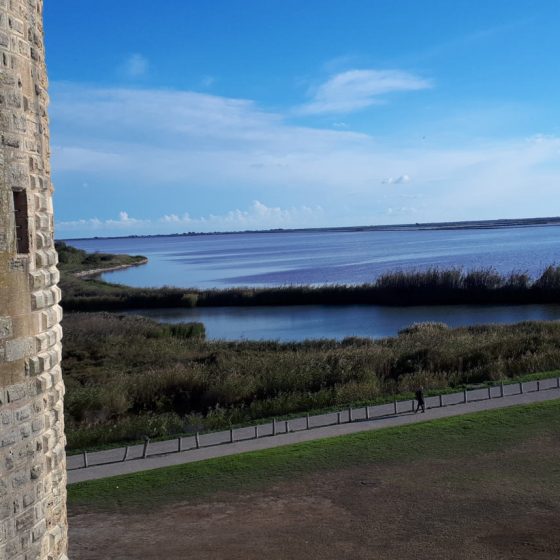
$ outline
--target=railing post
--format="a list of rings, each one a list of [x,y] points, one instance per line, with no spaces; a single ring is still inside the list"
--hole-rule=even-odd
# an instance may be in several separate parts
[[[149,437],[146,436],[144,440],[144,444],[142,456],[143,459],[147,458],[149,445],[150,441]]]
[[[88,460],[87,451],[84,451],[83,454],[84,468],[88,468]]]
[[[129,446],[126,446],[125,449],[124,455],[122,461],[123,462],[125,462],[127,459],[129,451]]]
[[[196,432],[195,435],[195,441],[196,449],[199,449],[200,447],[200,436],[199,432]]]
[[[352,423],[353,421],[353,413],[351,405],[348,409],[348,413],[349,423]]]
[[[306,430],[309,430],[310,428],[310,419],[309,414],[306,414]]]

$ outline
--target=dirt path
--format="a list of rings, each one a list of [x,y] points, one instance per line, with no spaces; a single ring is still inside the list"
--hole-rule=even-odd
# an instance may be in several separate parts
[[[148,511],[113,510],[93,513],[69,507],[70,557],[74,560],[97,560],[108,557],[114,560],[182,560],[190,557],[199,560],[280,560],[411,559],[512,560],[518,559],[549,560],[560,558],[560,438],[535,438],[523,446],[509,451],[450,460],[425,460],[412,465],[399,464],[343,469],[294,479],[251,494],[219,494],[208,500],[194,503],[179,502]]]

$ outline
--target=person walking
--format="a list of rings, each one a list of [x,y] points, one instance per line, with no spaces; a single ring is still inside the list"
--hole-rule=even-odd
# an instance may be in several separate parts
[[[417,402],[417,406],[415,412],[416,413],[418,412],[420,408],[422,409],[422,413],[425,413],[425,406],[423,388],[421,385],[417,390],[416,389],[415,395]]]

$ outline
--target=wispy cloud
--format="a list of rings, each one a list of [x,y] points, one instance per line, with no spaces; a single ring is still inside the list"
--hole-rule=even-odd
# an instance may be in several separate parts
[[[132,79],[141,78],[147,74],[150,66],[147,58],[141,54],[137,53],[129,55],[120,68],[122,74],[126,77]]]
[[[101,89],[54,83],[52,88],[53,166],[59,195],[88,182],[92,188],[80,190],[82,199],[91,200],[92,216],[101,216],[97,222],[76,224],[74,229],[106,226],[100,206],[96,185],[113,185],[115,192],[123,192],[121,198],[142,196],[147,210],[140,224],[133,224],[122,216],[109,225],[129,231],[171,228],[170,223],[193,230],[201,229],[211,220],[227,229],[256,229],[271,227],[296,227],[308,221],[316,225],[368,224],[387,218],[386,209],[409,207],[401,198],[408,189],[387,188],[387,184],[403,186],[414,179],[414,192],[424,197],[411,216],[412,221],[522,215],[534,216],[560,212],[550,204],[558,199],[557,185],[560,181],[560,137],[540,136],[450,143],[433,141],[406,147],[349,130],[321,129],[294,125],[286,115],[265,111],[252,101],[190,92],[140,89]],[[221,208],[239,206],[247,209],[210,217],[219,199]],[[279,208],[248,205],[254,199],[278,201]],[[185,216],[194,198],[203,217]],[[323,209],[308,220],[302,207],[315,208],[318,203]],[[301,212],[290,211],[291,222],[284,213],[294,206]],[[160,208],[159,215],[150,214],[151,207]],[[161,196],[173,188],[173,197]],[[166,223],[160,221],[164,213],[170,217]],[[72,220],[71,206],[64,212]],[[161,203],[169,198],[169,207]]]
[[[217,79],[213,76],[209,75],[204,75],[201,79],[200,83],[201,83],[201,87],[208,88],[215,84],[216,80]]]
[[[411,178],[408,174],[404,174],[396,177],[390,177],[383,179],[382,183],[385,184],[393,185],[404,184],[411,182]]]
[[[355,69],[342,72],[331,77],[325,82],[310,92],[312,97],[311,101],[297,108],[296,112],[300,114],[344,114],[356,111],[383,102],[385,95],[397,92],[414,91],[426,89],[432,87],[431,81],[411,73],[398,70],[361,70]]]

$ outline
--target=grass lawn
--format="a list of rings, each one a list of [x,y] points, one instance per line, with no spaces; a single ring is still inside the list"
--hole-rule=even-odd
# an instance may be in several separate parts
[[[217,493],[236,493],[258,491],[268,486],[315,473],[365,466],[401,466],[420,461],[447,461],[516,449],[534,438],[560,438],[560,400],[538,404],[514,407],[379,431],[362,433],[206,461],[72,485],[68,488],[69,506],[85,506],[97,509],[129,508],[134,509],[168,504],[176,501],[199,502]],[[560,485],[560,467],[555,465],[546,471],[550,484]]]

